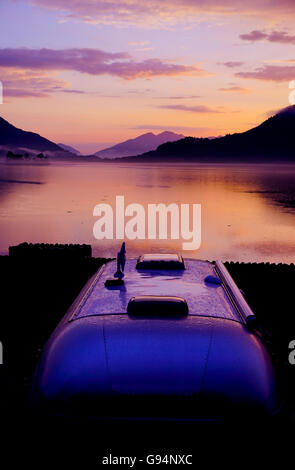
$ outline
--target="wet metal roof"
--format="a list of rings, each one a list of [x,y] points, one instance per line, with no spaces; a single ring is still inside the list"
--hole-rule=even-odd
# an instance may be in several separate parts
[[[71,320],[94,315],[126,314],[129,300],[134,296],[144,295],[177,296],[184,298],[188,305],[189,315],[216,317],[242,322],[239,315],[231,303],[222,285],[205,283],[205,278],[210,275],[215,277],[214,265],[209,262],[197,260],[185,260],[186,270],[136,270],[136,260],[126,260],[125,270],[124,285],[108,288],[104,284],[107,279],[112,278],[116,270],[116,261],[107,264],[98,272],[87,294],[74,312]]]

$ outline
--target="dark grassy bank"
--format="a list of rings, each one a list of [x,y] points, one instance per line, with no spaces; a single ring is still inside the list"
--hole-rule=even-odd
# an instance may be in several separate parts
[[[1,307],[0,320],[0,337],[3,347],[3,363],[0,367],[1,381],[1,393],[0,409],[5,412],[21,413],[26,406],[31,384],[32,375],[42,347],[62,317],[87,281],[107,259],[91,257],[91,247],[86,245],[82,246],[68,245],[41,245],[28,245],[22,248],[10,249],[10,256],[0,256],[0,263]]]
[[[291,365],[288,360],[290,352],[289,345],[290,341],[295,340],[295,316],[294,297],[295,275],[295,265],[260,263],[236,263],[230,262],[225,265],[238,286],[243,292],[248,303],[256,315],[259,323],[266,334],[266,339],[279,375],[279,382],[282,393],[286,401],[286,418],[293,422],[295,421],[295,365]]]
[[[44,343],[87,281],[106,259],[91,257],[91,247],[84,245],[41,245],[28,245],[10,250],[10,256],[0,256],[1,309],[0,320],[0,339],[3,345],[4,365],[0,366],[2,399],[0,405],[4,413],[21,413],[27,410],[27,403],[33,371]],[[226,263],[228,269],[238,285],[243,291],[263,328],[269,332],[271,337],[271,349],[274,361],[280,371],[280,382],[288,401],[287,414],[292,421],[294,416],[295,378],[295,367],[288,364],[289,342],[295,338],[295,315],[293,306],[295,278],[295,265],[289,265]]]

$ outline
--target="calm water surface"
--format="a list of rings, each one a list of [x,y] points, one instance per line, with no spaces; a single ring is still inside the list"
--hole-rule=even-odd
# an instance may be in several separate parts
[[[91,243],[95,256],[113,256],[120,243],[116,241],[99,241],[94,239],[92,231],[96,218],[92,216],[94,205],[103,202],[114,205],[116,195],[124,195],[126,203],[141,203],[146,209],[148,203],[200,203],[202,207],[202,242],[200,250],[181,252],[186,256],[210,259],[249,261],[295,262],[295,166],[277,165],[167,165],[163,166],[142,164],[58,163],[41,164],[4,162],[0,164],[0,253],[6,253],[9,245],[27,241],[32,242]],[[127,241],[128,254],[133,256],[146,251],[181,251],[181,241]]]

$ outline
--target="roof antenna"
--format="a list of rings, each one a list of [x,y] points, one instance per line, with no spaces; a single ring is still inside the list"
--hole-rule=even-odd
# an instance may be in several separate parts
[[[117,278],[122,279],[124,276],[124,270],[126,259],[126,255],[125,242],[123,242],[120,250],[117,254],[117,271],[115,272],[114,277]]]
[[[120,250],[117,254],[117,270],[114,274],[114,277],[111,279],[106,279],[105,283],[105,287],[110,288],[119,288],[116,286],[120,286],[124,285],[123,276],[124,278],[124,269],[126,261],[126,253],[125,242],[123,242]]]

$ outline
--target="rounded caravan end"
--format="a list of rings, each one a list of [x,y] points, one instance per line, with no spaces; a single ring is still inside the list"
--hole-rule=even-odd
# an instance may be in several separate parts
[[[159,265],[160,255],[145,257],[145,266],[137,268],[138,260],[126,260],[123,284],[107,287],[104,282],[116,271],[116,260],[104,265],[88,283],[46,344],[35,374],[32,395],[32,404],[40,412],[74,417],[138,419],[177,419],[210,420],[243,417],[269,417],[275,413],[279,405],[275,376],[269,352],[257,334],[248,328],[245,313],[254,315],[247,303],[239,297],[237,287],[222,263],[213,263],[197,260],[185,259],[185,270],[177,262],[174,269],[165,266],[170,256],[165,254],[164,263]],[[209,283],[204,280],[209,276],[217,276],[221,283]],[[130,300],[136,315],[129,314]],[[183,314],[170,315],[171,311]],[[158,315],[152,315],[155,307]],[[177,261],[174,254],[171,261]]]

